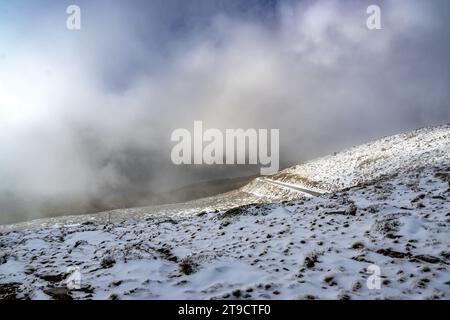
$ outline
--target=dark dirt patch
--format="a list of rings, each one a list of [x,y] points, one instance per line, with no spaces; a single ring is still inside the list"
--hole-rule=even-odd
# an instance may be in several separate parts
[[[408,258],[412,255],[409,253],[405,253],[388,249],[380,249],[376,252],[379,254],[393,258],[403,259],[404,258]]]
[[[19,292],[20,287],[20,283],[6,283],[4,284],[0,284],[0,300],[13,300],[17,299],[17,296]]]
[[[198,268],[198,264],[194,262],[194,260],[190,257],[188,257],[183,259],[179,262],[179,266],[180,272],[186,275],[190,275],[196,272]]]
[[[178,262],[178,258],[174,255],[172,253],[170,249],[168,248],[163,247],[156,250],[158,252],[162,254],[163,258],[169,261],[174,262]]]
[[[45,281],[55,283],[63,281],[66,277],[66,275],[64,274],[57,274],[55,275],[38,275],[37,277]]]
[[[328,284],[329,286],[333,286],[337,285],[337,284],[333,276],[328,276],[324,278],[324,282]]]
[[[250,205],[237,206],[239,207],[232,208],[228,210],[223,213],[218,215],[219,220],[220,219],[223,219],[235,217],[237,216],[246,214],[250,208],[258,208],[261,206],[257,204],[248,204]]]
[[[420,261],[429,263],[434,264],[441,262],[442,260],[436,257],[429,255],[416,255],[411,259],[414,261]]]
[[[363,243],[361,242],[356,242],[352,244],[352,249],[356,249],[355,250],[361,249],[365,247]]]
[[[421,194],[417,195],[414,199],[411,200],[412,203],[417,202],[425,198],[425,194]]]
[[[318,261],[318,255],[316,253],[312,253],[305,257],[304,262],[304,266],[307,268],[313,268]]]
[[[106,269],[114,266],[116,262],[115,259],[109,256],[103,258],[100,264],[101,267]]]
[[[73,299],[68,288],[64,287],[51,287],[53,288],[48,288],[44,290],[44,293],[48,295],[54,299],[55,300],[73,300]]]

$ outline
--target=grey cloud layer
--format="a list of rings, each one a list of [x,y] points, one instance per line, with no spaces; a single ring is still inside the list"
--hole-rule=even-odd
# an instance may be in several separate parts
[[[285,165],[296,163],[380,136],[418,127],[446,122],[450,119],[449,96],[449,6],[446,1],[381,1],[383,30],[371,31],[365,27],[367,6],[374,1],[322,1],[250,2],[174,1],[130,2],[129,7],[123,2],[82,2],[83,30],[72,34],[59,25],[59,7],[54,7],[35,22],[49,21],[43,31],[19,36],[20,42],[11,35],[0,50],[6,58],[1,59],[0,120],[4,133],[0,139],[0,192],[3,196],[0,215],[23,210],[36,217],[50,198],[89,202],[96,199],[107,201],[118,194],[169,189],[192,181],[255,172],[258,168],[176,167],[170,163],[170,132],[179,127],[191,128],[194,120],[203,120],[205,126],[220,128],[280,128],[281,163]],[[21,26],[30,33],[32,28]]]

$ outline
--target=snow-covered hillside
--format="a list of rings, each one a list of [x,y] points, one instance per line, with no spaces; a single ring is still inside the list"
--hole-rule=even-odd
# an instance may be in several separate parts
[[[120,210],[88,216],[61,218],[3,227],[0,236],[0,298],[64,299],[81,298],[106,299],[380,299],[393,298],[450,299],[450,160],[450,126],[441,126],[390,137],[337,154],[288,169],[268,178],[259,178],[241,189],[218,196],[176,205]],[[68,289],[66,283],[74,269],[79,270],[81,277],[80,287]],[[373,282],[377,269],[380,273],[379,288]]]
[[[327,156],[283,170],[269,177],[273,180],[304,187],[319,192],[326,192],[335,191],[365,183],[381,177],[391,175],[409,169],[449,162],[450,156],[450,124],[436,127],[424,128],[409,132],[383,138],[370,143],[355,147],[336,154]],[[257,179],[243,189],[251,193],[278,193],[271,186]]]

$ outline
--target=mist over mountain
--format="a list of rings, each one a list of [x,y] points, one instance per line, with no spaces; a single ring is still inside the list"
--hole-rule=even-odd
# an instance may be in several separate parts
[[[174,166],[170,159],[170,133],[177,128],[192,130],[194,120],[201,120],[209,128],[280,128],[280,159],[282,168],[382,136],[425,126],[447,123],[450,118],[449,98],[450,76],[449,56],[450,8],[448,1],[236,1],[158,1],[78,1],[82,14],[82,30],[70,31],[65,28],[67,2],[49,1],[18,1],[0,4],[0,128],[0,216],[19,214],[35,219],[51,212],[75,213],[86,207],[106,207],[118,198],[163,192],[201,181],[250,175],[259,172],[259,166]],[[366,29],[367,5],[378,3],[382,11],[382,30]]]

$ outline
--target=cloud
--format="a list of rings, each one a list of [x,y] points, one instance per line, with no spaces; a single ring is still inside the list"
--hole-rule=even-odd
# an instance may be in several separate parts
[[[24,213],[34,218],[47,213],[49,202],[71,209],[74,204],[90,205],[100,201],[102,207],[117,197],[171,189],[194,181],[257,172],[259,167],[175,167],[170,160],[170,133],[177,128],[192,128],[194,120],[203,120],[205,126],[217,128],[280,128],[282,166],[297,163],[384,135],[449,121],[449,47],[447,41],[449,29],[448,4],[444,1],[381,1],[383,30],[370,31],[366,27],[366,7],[373,2],[355,1],[216,1],[168,1],[136,2],[131,5],[120,2],[81,2],[83,30],[71,33],[65,29],[65,4],[53,5],[26,19],[13,7],[8,7],[8,17],[18,18],[5,26],[7,40],[0,45],[0,123],[3,133],[0,137],[0,215]]]

